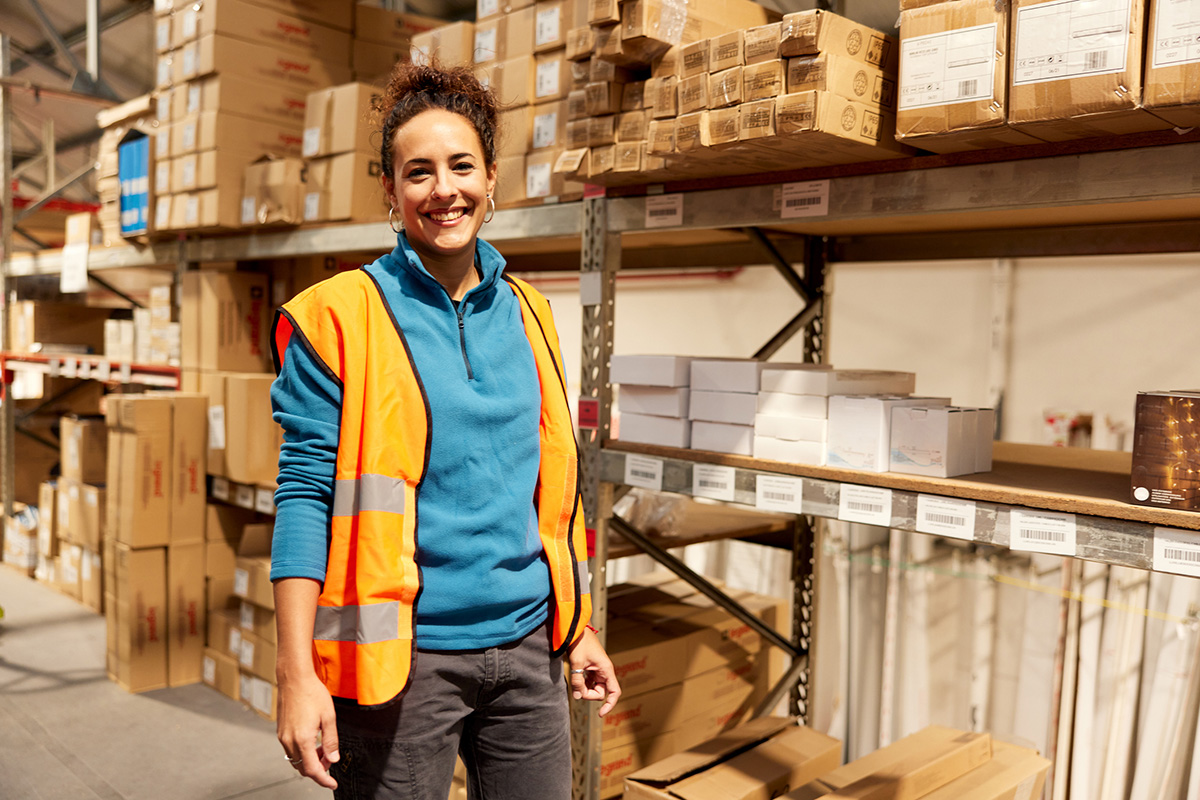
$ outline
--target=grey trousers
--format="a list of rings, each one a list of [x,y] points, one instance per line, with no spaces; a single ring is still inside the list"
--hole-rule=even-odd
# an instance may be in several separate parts
[[[372,711],[338,705],[336,709],[340,759],[330,771],[338,783],[335,800],[447,800],[457,753],[467,767],[468,796],[473,800],[568,800],[571,794],[571,758],[568,701],[561,657],[552,659],[548,626],[542,626],[519,641],[489,649],[451,652],[418,650],[411,686],[400,701],[384,709]]]

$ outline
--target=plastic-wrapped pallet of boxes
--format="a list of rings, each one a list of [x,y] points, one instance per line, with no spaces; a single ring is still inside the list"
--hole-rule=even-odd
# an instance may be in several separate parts
[[[245,168],[263,155],[300,156],[305,97],[310,90],[347,82],[351,77],[351,33],[354,7],[347,3],[295,4],[253,3],[242,0],[209,0],[168,9],[158,8],[155,43],[158,54],[155,89],[160,130],[156,137],[154,182],[157,192],[154,219],[158,231],[231,228],[241,225],[242,181]]]
[[[606,644],[623,690],[621,703],[603,722],[601,798],[621,793],[623,776],[666,756],[685,749],[735,725],[747,717],[783,673],[782,653],[770,649],[757,633],[681,581],[667,575],[657,574],[611,588]],[[745,592],[729,593],[766,624],[778,630],[785,626],[786,601]]]

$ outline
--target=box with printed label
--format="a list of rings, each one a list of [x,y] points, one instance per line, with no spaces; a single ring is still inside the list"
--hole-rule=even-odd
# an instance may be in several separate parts
[[[691,420],[630,413],[621,413],[614,437],[623,441],[646,444],[686,448],[691,445]]]
[[[243,670],[239,674],[240,687],[239,692],[243,703],[257,714],[265,719],[272,720],[276,719],[277,689],[273,682],[254,675]]]
[[[191,369],[266,372],[269,368],[269,355],[266,345],[269,314],[266,276],[258,273],[202,270],[187,272],[184,276],[181,299],[182,348],[183,366]]]
[[[771,146],[796,154],[798,162],[810,165],[850,163],[857,161],[881,160],[904,157],[916,151],[895,141],[893,115],[880,111],[878,106],[869,106],[826,92],[811,91],[782,95],[777,98],[776,117],[777,138]]]
[[[218,110],[214,111],[204,111],[193,117],[181,121],[171,126],[170,156],[177,157],[194,152],[215,149],[219,147],[234,148],[257,155],[269,154],[283,156],[300,156],[302,147],[302,132],[299,126],[291,123],[279,123],[242,117]]]
[[[210,34],[219,34],[256,43],[260,46],[281,51],[313,55],[332,60],[348,60],[351,36],[348,32],[309,22],[279,10],[238,0],[205,0],[177,11],[172,18],[172,47],[182,48],[186,43]]]
[[[118,542],[113,549],[115,562],[113,572],[113,648],[110,661],[114,680],[127,691],[139,692],[162,688],[168,686],[167,675],[166,550],[161,547],[135,549]]]
[[[718,72],[710,73],[708,77],[709,85],[708,92],[708,109],[719,109],[738,105],[742,102],[743,82],[742,73],[743,67],[737,66]]]
[[[1172,125],[1142,108],[1142,82],[1145,3],[1116,0],[1097,4],[1084,0],[1017,0],[1012,7],[1013,42],[1010,87],[1009,124],[1046,142],[1168,129]],[[1104,14],[1105,25],[1093,25],[1096,13]]]
[[[561,149],[565,146],[567,117],[565,100],[540,103],[533,107],[528,150],[539,150],[549,148]]]
[[[498,207],[504,207],[525,199],[525,155],[511,156],[497,158],[497,182],[493,197]]]
[[[1151,0],[1149,25],[1145,43],[1150,51],[1146,56],[1144,96],[1145,106],[1157,116],[1177,127],[1200,127],[1200,55],[1197,50],[1196,27],[1197,17],[1192,4],[1178,0]]]
[[[825,10],[818,9],[787,14],[782,19],[780,51],[782,58],[827,53],[849,57],[872,65],[894,75],[898,68],[898,44],[895,38]]]
[[[382,170],[379,153],[350,152],[312,160],[309,164],[307,192],[305,196],[304,216],[305,222],[317,222],[351,220],[358,222],[381,221],[386,219],[388,206],[379,180]]]
[[[591,59],[595,44],[594,30],[591,26],[585,25],[578,27],[572,28],[567,31],[566,44],[566,57],[573,61],[583,61]]]
[[[345,31],[353,31],[355,14],[353,4],[342,2],[330,2],[326,0],[254,0],[255,4],[283,11],[305,20]],[[174,0],[175,9],[177,13],[181,5],[186,4],[186,0]]]
[[[678,110],[680,116],[707,109],[709,102],[708,94],[709,82],[707,73],[702,73],[697,75],[680,79],[677,86],[678,96]]]
[[[172,515],[170,541],[172,545],[204,541],[205,536],[204,511],[206,500],[206,470],[208,442],[208,399],[205,395],[175,392],[167,394],[172,405],[171,458]]]
[[[233,591],[236,596],[262,608],[274,610],[273,588],[270,579],[272,525],[256,523],[244,526],[242,536],[238,546],[238,554],[235,569]],[[240,628],[240,616],[233,615],[233,625]]]
[[[308,93],[306,103],[302,154],[306,159],[354,151],[370,153],[377,149],[371,138],[374,128],[371,119],[373,101],[381,94],[377,87],[363,83],[351,83]]]
[[[492,67],[488,84],[499,101],[506,107],[533,105],[536,95],[537,63],[533,55],[522,55],[515,58],[505,60]]]
[[[473,22],[461,21],[439,27],[427,32],[416,34],[412,37],[411,56],[414,63],[428,64],[435,60],[444,66],[472,66],[474,62],[474,51],[475,41]]]
[[[3,553],[3,562],[33,577],[38,562],[38,537],[36,525],[32,514],[28,513],[23,504],[18,504],[14,507],[15,515],[4,517]]]
[[[397,64],[409,62],[411,54],[411,44],[383,44],[355,39],[352,45],[352,66],[354,80],[384,87]]]
[[[896,78],[873,66],[860,61],[830,54],[787,58],[786,92],[825,91],[868,105],[874,105],[894,113],[896,106]]]
[[[222,147],[218,149],[188,153],[170,161],[170,192],[178,194],[213,188],[236,186],[242,181],[246,168],[259,157],[259,153],[242,151],[229,147]],[[159,167],[165,166],[160,162]]]
[[[224,503],[217,503],[206,506],[206,556],[204,574],[212,578],[233,578],[236,568],[237,549],[240,544],[244,527],[253,523],[255,516],[254,512]]]
[[[273,682],[275,677],[276,644],[243,629],[241,637],[240,649],[238,658],[241,669],[257,677]]]
[[[616,115],[593,116],[588,119],[588,145],[593,148],[616,144]]]
[[[785,439],[774,436],[755,434],[751,453],[754,458],[778,461],[786,463],[807,464],[822,466],[826,464],[827,444],[824,440],[817,442]]]
[[[965,0],[952,4],[944,3],[903,11],[901,17],[900,68],[897,138],[924,149],[945,152],[1035,143],[1038,139],[1007,127],[1008,75],[1009,5],[998,6],[988,0]]]
[[[64,477],[83,483],[101,483],[105,480],[107,428],[102,417],[80,417],[73,415],[61,417],[60,430],[61,470]]]
[[[203,540],[191,543],[181,544],[172,543],[167,549],[167,623],[168,645],[167,649],[168,685],[175,687],[200,682],[202,678],[202,658],[206,635],[206,607],[204,565],[205,552]]]
[[[744,31],[738,30],[710,38],[708,70],[711,74],[735,67],[744,65]]]
[[[239,672],[237,659],[232,656],[213,647],[206,647],[202,657],[202,674],[204,683],[216,689],[226,696],[236,700],[240,700],[239,686]]]
[[[46,481],[39,484],[37,529],[38,539],[38,554],[47,558],[52,558],[58,555],[60,538],[56,530],[57,483],[53,481]]]
[[[625,84],[605,81],[601,82],[590,82],[584,86],[584,113],[592,116],[618,113],[622,107],[622,103]]]
[[[176,84],[217,72],[239,75],[271,85],[280,85],[309,90],[349,82],[351,73],[348,44],[340,53],[314,54],[268,48],[257,43],[218,34],[208,34],[172,53],[171,80]]]
[[[734,30],[750,28],[767,24],[778,18],[765,8],[747,0],[724,0],[720,2],[698,3],[682,7],[668,0],[630,0],[621,4],[621,50],[625,59],[634,62],[648,63],[671,47],[719,35]]]
[[[500,16],[481,21],[476,21],[474,32],[473,61],[476,67],[500,61],[509,57],[505,46],[508,23],[508,16]],[[513,56],[520,55],[514,52]]]
[[[739,139],[743,141],[761,139],[774,136],[776,132],[775,125],[775,102],[771,98],[749,102],[744,102],[740,108],[739,119]]]
[[[572,3],[561,0],[539,0],[534,7],[535,11],[533,52],[537,53],[551,50],[565,46],[570,22],[568,15]]]
[[[60,540],[89,548],[94,551],[99,551],[104,534],[107,493],[104,487],[86,484],[64,477],[60,477],[57,495],[56,528]]]
[[[109,450],[109,491],[116,495],[108,498],[108,519],[112,522],[105,531],[118,542],[130,548],[158,547],[169,543],[172,498],[171,481],[171,401],[169,397],[145,395],[114,395],[109,397],[108,418],[110,431]]]
[[[171,121],[177,123],[204,112],[223,112],[236,116],[265,121],[284,126],[290,131],[298,133],[303,123],[308,89],[277,85],[266,85],[252,78],[224,73],[191,80],[178,88],[171,94]]]
[[[273,610],[262,608],[242,599],[239,604],[239,624],[243,631],[251,633],[268,643],[275,644],[277,640],[275,614]]]
[[[105,593],[104,589],[102,559],[101,553],[83,547],[80,562],[80,599],[82,603],[92,610],[102,613]]]
[[[885,396],[858,396],[836,395],[829,398],[829,421],[827,431],[827,463],[831,466],[878,472],[888,472],[890,462],[892,410],[899,406],[942,406],[950,404],[948,398],[908,398]]]
[[[562,50],[536,54],[535,59],[535,88],[534,97],[536,102],[541,102],[565,99],[571,83],[570,63],[564,56]]]
[[[678,797],[710,798],[726,800],[746,800],[777,796],[788,788],[812,781],[836,767],[841,757],[841,743],[833,738],[796,724],[795,719],[763,717],[726,732],[689,750],[676,754],[627,776],[624,785],[624,797],[628,800],[667,800]]]
[[[218,651],[223,655],[236,659],[240,656],[240,646],[242,633],[236,609],[216,609],[210,608],[207,617],[207,634],[208,646]]]
[[[646,111],[634,111],[619,114],[616,121],[616,142],[644,142],[647,138],[651,117]]]
[[[689,114],[683,114],[675,119],[675,140],[676,152],[684,153],[709,147],[711,143],[709,132],[709,111],[705,110]]]
[[[50,583],[59,591],[75,599],[80,599],[80,571],[82,560],[82,547],[75,544],[67,544],[63,549],[56,562],[56,567],[51,578]]]
[[[780,51],[782,31],[780,22],[748,29],[744,32],[743,45],[743,51],[744,65],[751,65],[781,59]]]
[[[354,6],[355,23],[354,32],[355,39],[386,45],[404,47],[406,54],[414,36],[434,30],[446,24],[446,20],[411,13],[391,11],[380,7],[357,2]]]
[[[243,185],[240,223],[244,227],[283,225],[299,225],[303,219],[303,204],[307,186],[307,169],[303,159],[272,157],[260,157],[246,166],[243,172]]]
[[[975,459],[974,446],[974,418],[970,420],[971,431],[964,431],[965,412],[955,407],[926,408],[918,407],[897,407],[892,410],[891,429],[891,450],[889,471],[938,477],[949,477],[974,472]]]

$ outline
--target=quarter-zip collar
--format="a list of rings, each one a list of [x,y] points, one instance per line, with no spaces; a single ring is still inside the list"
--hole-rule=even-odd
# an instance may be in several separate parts
[[[428,271],[422,262],[419,255],[412,247],[404,233],[400,233],[397,238],[397,246],[390,255],[401,268],[405,269],[435,290],[437,294],[446,298],[452,308],[459,306],[465,310],[467,302],[475,296],[491,290],[495,287],[506,265],[505,259],[494,247],[482,239],[476,238],[475,266],[479,273],[480,283],[467,292],[460,304],[454,303],[445,289]]]

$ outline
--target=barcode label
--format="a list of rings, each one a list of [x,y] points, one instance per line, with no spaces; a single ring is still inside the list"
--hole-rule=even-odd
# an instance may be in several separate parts
[[[839,505],[838,520],[888,527],[891,525],[892,493],[890,489],[841,483],[839,495]]]
[[[1106,69],[1107,65],[1107,51],[1092,51],[1084,54],[1085,70],[1091,72]]]
[[[756,479],[756,508],[766,511],[772,511],[797,514],[802,513],[802,479],[780,476],[758,475]]]
[[[915,529],[920,532],[966,540],[973,540],[975,531],[975,502],[924,494],[918,494]]]
[[[212,494],[215,499],[227,502],[230,500],[230,483],[226,478],[218,477],[214,477],[212,484]]]
[[[830,184],[828,180],[785,183],[780,190],[780,206],[781,218],[788,219],[803,217],[824,216],[829,213],[829,198]]]
[[[255,496],[255,509],[262,513],[272,515],[275,513],[275,505],[273,501],[274,494],[272,490],[264,488],[257,488]]]
[[[735,469],[730,467],[702,464],[694,464],[693,469],[693,496],[714,499],[729,502],[734,501]]]
[[[662,491],[663,461],[658,459],[630,454],[626,456],[625,465],[624,483],[630,486],[648,489],[654,491]]]
[[[961,98],[966,97],[971,97],[977,93],[978,82],[976,79],[959,81],[958,88],[957,97]]]
[[[1074,514],[1047,512],[1031,512],[1014,509],[1010,513],[1011,549],[1071,556],[1076,555],[1076,523]]]
[[[681,224],[683,220],[683,195],[679,193],[664,195],[646,197],[645,228],[668,227]]]
[[[1157,527],[1154,530],[1152,568],[1157,571],[1196,577],[1200,577],[1200,531],[1189,531]]]
[[[255,508],[255,487],[247,485],[238,485],[236,488],[234,501],[237,506],[253,510]]]

